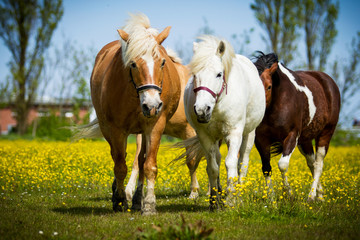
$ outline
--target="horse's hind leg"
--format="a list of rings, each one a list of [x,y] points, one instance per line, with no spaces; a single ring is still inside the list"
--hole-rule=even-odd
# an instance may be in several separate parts
[[[127,201],[131,201],[132,198],[135,190],[136,185],[136,181],[139,173],[139,168],[138,159],[141,149],[141,140],[142,142],[141,134],[137,134],[136,137],[136,152],[135,156],[131,173],[128,183],[126,186],[125,190]]]
[[[189,199],[197,199],[199,195],[199,184],[196,175],[196,170],[198,166],[199,162],[197,163],[196,164],[195,159],[190,159],[192,160],[187,161],[187,165],[190,173],[191,181],[191,192],[189,196]]]
[[[320,184],[320,189],[317,189],[317,187],[320,182],[320,178],[322,174],[323,166],[323,162],[328,150],[330,141],[332,136],[335,129],[335,125],[324,129],[324,130],[319,137],[315,140],[316,144],[316,155],[314,165],[314,171],[313,178],[314,178],[309,195],[308,200],[309,201],[314,201],[318,193],[318,199],[322,200],[322,193],[323,191]]]
[[[254,144],[255,134],[255,130],[243,137],[243,139],[240,150],[240,156],[238,162],[238,169],[239,181],[241,185],[242,185],[247,174],[249,163],[249,156],[252,148]]]
[[[306,158],[307,162],[307,164],[312,174],[312,175],[314,179],[314,164],[316,160],[311,140],[307,142],[304,142],[299,145],[298,147],[303,156]],[[318,181],[317,188],[317,195],[319,199],[321,199],[323,198],[322,193],[323,195],[322,188],[320,181]]]
[[[124,185],[124,181],[127,174],[127,168],[125,159],[126,157],[126,141],[127,137],[122,135],[117,136],[112,138],[110,142],[111,149],[111,153],[114,163],[114,172],[116,183],[117,184],[113,184],[113,194],[112,199],[113,205],[113,209],[115,212],[120,211],[125,211],[128,207],[128,206],[125,194]]]

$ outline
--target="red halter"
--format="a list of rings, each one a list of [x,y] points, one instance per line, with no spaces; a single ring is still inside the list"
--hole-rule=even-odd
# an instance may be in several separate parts
[[[193,91],[196,93],[201,90],[204,90],[211,94],[215,99],[217,104],[218,99],[223,92],[225,88],[225,94],[227,94],[227,84],[225,80],[225,72],[223,75],[223,82],[222,87],[219,93],[216,94],[215,92],[208,88],[204,86],[201,86],[194,89]]]

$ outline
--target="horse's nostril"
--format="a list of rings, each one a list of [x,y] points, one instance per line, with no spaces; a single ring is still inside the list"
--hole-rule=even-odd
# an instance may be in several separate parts
[[[142,107],[143,111],[148,111],[151,109],[149,109],[147,104],[142,104]]]
[[[208,114],[210,112],[211,108],[210,106],[207,106],[206,111]]]
[[[157,109],[161,109],[163,104],[164,103],[160,102]]]

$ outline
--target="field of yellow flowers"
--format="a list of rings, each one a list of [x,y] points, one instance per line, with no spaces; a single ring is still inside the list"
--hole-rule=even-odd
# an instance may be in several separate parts
[[[248,174],[245,185],[237,188],[238,203],[235,207],[213,212],[208,211],[206,162],[201,162],[196,173],[201,187],[200,193],[201,197],[196,201],[188,199],[190,180],[187,167],[178,163],[170,163],[180,152],[161,146],[158,156],[158,176],[156,185],[157,205],[158,215],[151,217],[142,217],[139,212],[113,213],[111,202],[111,185],[113,178],[113,165],[108,144],[103,141],[81,141],[76,143],[15,140],[17,141],[0,140],[0,209],[0,235],[8,239],[25,239],[58,237],[62,239],[136,238],[139,228],[150,231],[153,224],[164,226],[178,223],[180,214],[194,222],[201,220],[215,230],[210,237],[225,239],[241,238],[246,239],[262,239],[266,238],[279,239],[292,237],[296,239],[315,239],[358,238],[360,233],[360,162],[360,146],[344,147],[331,147],[325,160],[323,173],[321,180],[325,191],[324,202],[307,203],[306,199],[311,185],[311,174],[302,155],[296,149],[291,160],[288,176],[294,195],[290,200],[282,189],[281,176],[277,166],[277,159],[272,159],[274,191],[276,195],[275,199],[269,199],[261,169],[261,161],[255,147],[251,153]],[[128,144],[127,150],[128,176],[129,178],[136,145]],[[221,184],[226,187],[226,173],[224,163],[221,164]],[[221,150],[223,159],[226,155],[226,147],[222,145]]]

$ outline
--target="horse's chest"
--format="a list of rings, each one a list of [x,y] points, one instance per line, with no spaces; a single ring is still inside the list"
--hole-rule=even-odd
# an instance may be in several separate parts
[[[230,128],[229,124],[225,121],[210,121],[207,126],[206,129],[207,133],[217,139],[223,138],[225,136],[229,134]]]

